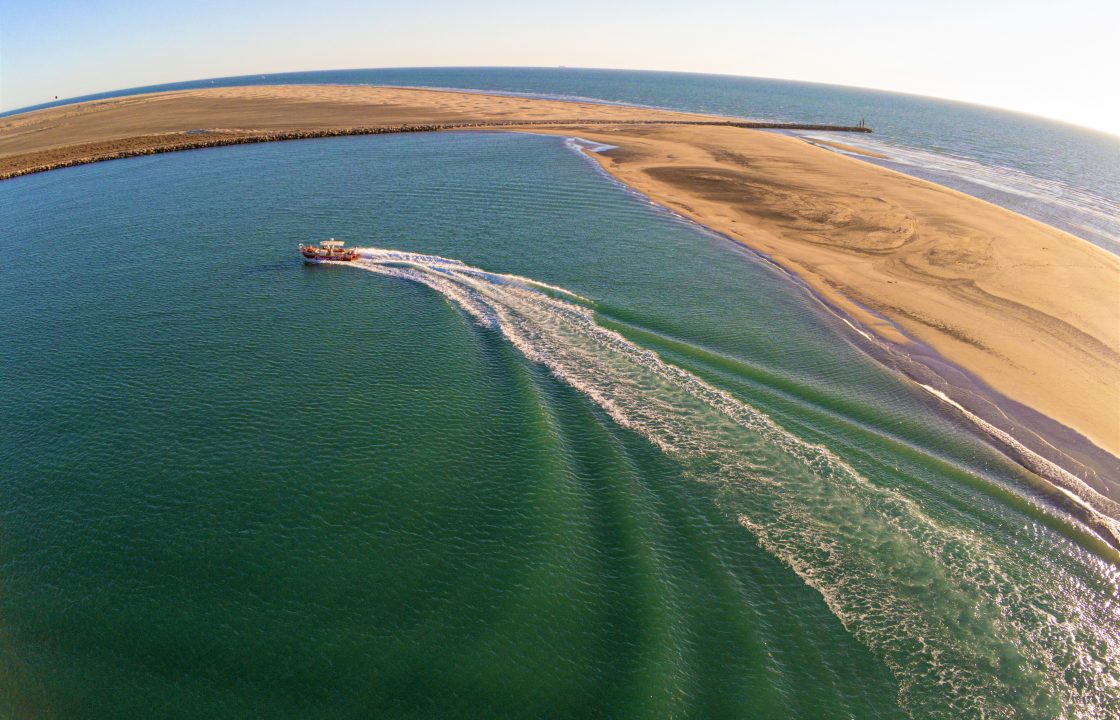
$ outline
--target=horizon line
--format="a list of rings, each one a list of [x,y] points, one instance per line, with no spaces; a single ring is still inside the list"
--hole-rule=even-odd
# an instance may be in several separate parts
[[[844,84],[789,78],[684,70],[671,70],[640,68],[619,68],[554,65],[448,65],[444,66],[397,66],[325,68],[246,73],[170,81],[97,91],[9,109],[0,108],[0,118],[55,107],[130,94],[144,94],[137,92],[166,86],[255,77],[335,72],[409,70],[492,69],[561,70],[623,72],[639,72],[655,74],[672,74],[774,81],[875,92],[957,104],[1008,113],[1120,139],[1120,132],[1023,110],[981,103],[969,100],[876,87]],[[550,95],[545,93],[449,87],[441,89],[496,93],[511,92],[527,95]],[[604,102],[623,104],[629,103],[595,98]],[[398,87],[417,87],[422,89],[426,86],[393,86]]]

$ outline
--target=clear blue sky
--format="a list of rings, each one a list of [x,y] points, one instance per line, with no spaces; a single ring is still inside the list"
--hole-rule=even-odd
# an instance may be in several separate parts
[[[316,0],[149,2],[121,0],[0,0],[0,109],[12,109],[53,99],[140,85],[231,75],[338,68],[483,65],[600,67],[693,71],[794,79],[887,89],[977,102],[1052,117],[1120,134],[1120,99],[1116,78],[1120,63],[1120,0],[943,0],[918,3],[871,0],[781,2],[777,0],[603,0],[545,4],[532,0],[485,2],[434,0]]]

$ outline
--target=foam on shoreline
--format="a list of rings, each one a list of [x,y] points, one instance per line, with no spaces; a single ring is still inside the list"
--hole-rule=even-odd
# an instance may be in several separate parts
[[[969,157],[954,155],[948,152],[936,153],[867,136],[845,136],[842,141],[815,133],[798,135],[814,145],[958,190],[1066,231],[1114,254],[1120,254],[1120,201],[1101,196],[1056,180],[1045,180],[1012,168],[986,165]]]

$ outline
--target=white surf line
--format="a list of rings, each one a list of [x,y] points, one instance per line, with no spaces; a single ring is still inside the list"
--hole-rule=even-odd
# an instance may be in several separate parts
[[[941,391],[923,383],[917,383],[925,390],[954,409],[992,438],[1009,446],[1023,457],[1029,468],[1046,479],[1078,506],[1091,513],[1098,522],[1111,530],[1115,538],[1120,539],[1120,521],[1113,519],[1120,516],[1120,504],[1103,495],[1063,468],[1041,456],[1017,441],[1014,437],[976,415]]]
[[[882,158],[855,155],[849,151],[825,144],[838,140],[809,134],[796,136],[832,152],[854,157],[941,185],[1059,228],[1114,254],[1120,253],[1120,202],[1056,179],[1046,179],[1025,171],[979,161],[974,158],[945,151],[938,152],[886,141],[865,135],[850,138],[845,136],[842,142],[857,149],[880,154]],[[1013,207],[976,195],[976,187],[1020,198],[1020,203]],[[963,182],[964,188],[954,185]]]
[[[682,463],[687,476],[714,487],[745,528],[822,596],[834,614],[893,670],[905,706],[920,713],[950,706],[949,715],[1078,717],[1071,709],[1084,709],[1088,716],[1120,715],[1120,700],[1107,689],[1120,686],[1120,639],[1108,630],[1120,625],[1120,604],[1107,602],[1099,593],[1108,563],[1077,566],[1095,580],[1093,585],[1051,558],[1070,555],[1063,540],[1032,525],[1019,531],[1035,533],[1027,545],[1004,546],[977,529],[945,525],[896,490],[869,481],[824,446],[811,444],[787,432],[758,410],[598,324],[591,309],[544,293],[529,279],[485,271],[448,258],[360,247],[362,269],[428,285],[486,327],[496,330],[528,358],[595,402],[619,425],[633,430]],[[1084,597],[1089,601],[1069,607],[1069,597]]]

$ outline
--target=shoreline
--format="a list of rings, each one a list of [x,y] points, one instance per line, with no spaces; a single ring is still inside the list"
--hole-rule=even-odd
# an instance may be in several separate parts
[[[870,344],[883,344],[875,359],[905,374],[975,425],[969,413],[1006,434],[1012,443],[984,429],[991,445],[1060,488],[1064,479],[1033,459],[1076,470],[1070,477],[1101,494],[1096,508],[1119,520],[1120,433],[1110,426],[1108,405],[1118,393],[1107,384],[1120,362],[1109,326],[1117,317],[1092,305],[1092,293],[1120,277],[1120,261],[1080,239],[967,195],[819,147],[811,141],[752,129],[785,125],[614,105],[435,90],[334,86],[253,86],[129,96],[41,110],[0,119],[0,178],[123,157],[236,144],[347,135],[456,130],[516,131],[584,138],[613,148],[602,153],[584,151],[609,177],[670,211],[754,252],[804,286]],[[1043,268],[1024,289],[1017,284],[1021,267]],[[1068,380],[1049,370],[1065,366],[1078,373]],[[1028,389],[1042,387],[1031,396],[1005,391]],[[1027,238],[1018,242],[1004,224]],[[975,252],[986,242],[989,254]]]
[[[807,137],[800,139],[812,145],[834,149],[850,155],[880,159],[888,159],[885,155],[877,152],[860,148],[834,141],[817,138]]]
[[[908,318],[885,312],[872,303],[861,302],[855,293],[844,292],[828,277],[821,277],[821,273],[812,272],[815,268],[809,268],[810,272],[802,272],[785,259],[782,252],[770,252],[761,244],[745,238],[742,233],[725,223],[708,223],[699,211],[682,203],[663,203],[664,196],[650,191],[650,184],[633,183],[614,166],[619,165],[609,158],[609,152],[603,155],[593,156],[606,173],[627,186],[636,188],[656,202],[669,207],[675,212],[741,244],[747,245],[802,281],[808,283],[810,287],[833,306],[843,309],[844,314],[859,320],[859,324],[881,339],[902,346],[913,344],[917,338],[928,345],[927,339],[920,333],[914,333],[912,324],[905,322]],[[1096,260],[1101,260],[1113,279],[1120,280],[1120,261],[1088,242],[1028,218],[1016,214],[980,199],[965,195],[953,189],[935,185],[924,180],[903,175],[898,172],[877,166],[830,151],[821,149],[821,151],[848,162],[856,162],[889,175],[905,178],[912,187],[927,188],[957,200],[963,199],[970,205],[985,209],[993,215],[1006,215],[1007,219],[1016,218],[1019,224],[1035,228],[1052,237],[1066,237],[1075,251],[1082,252]],[[1094,343],[1094,349],[1100,349],[1113,363],[1117,358],[1117,343]],[[939,350],[939,354],[951,365],[973,371],[969,364],[956,361]],[[606,143],[618,143],[623,142],[616,134],[611,138],[592,135],[591,140]],[[1107,301],[1110,296],[1105,292],[1100,298]],[[809,142],[793,139],[793,141],[812,146]],[[867,255],[888,254],[875,252],[873,248]],[[1091,440],[1091,435],[1081,432],[1082,436]],[[1117,320],[1113,313],[1106,321]],[[1062,423],[1064,427],[1077,431],[1066,423]],[[1109,452],[1110,457],[1117,457],[1117,452]],[[1111,431],[1116,432],[1117,427],[1114,423]],[[993,391],[999,392],[998,387],[992,387]],[[965,343],[972,338],[962,338]],[[1119,300],[1120,294],[1113,291]],[[1105,451],[1111,448],[1102,447]],[[1113,445],[1117,438],[1113,437]],[[1105,282],[1105,288],[1110,289]],[[1107,306],[1106,301],[1101,304]]]
[[[880,336],[819,292],[808,282],[763,252],[658,203],[640,190],[621,181],[607,170],[596,155],[614,148],[610,146],[591,147],[587,139],[570,137],[578,142],[573,149],[586,158],[607,178],[671,216],[739,248],[769,266],[802,289],[831,315],[847,326],[850,341],[876,362],[893,370],[934,397],[940,413],[959,421],[963,418],[971,430],[1000,453],[1043,481],[1032,486],[1052,504],[1078,519],[1098,538],[1120,552],[1120,504],[1099,490],[1104,478],[1120,476],[1120,458],[1101,450],[1081,434],[994,390],[966,368],[955,365],[944,358],[933,348],[895,328],[906,337],[906,342],[893,341]],[[1047,442],[1044,438],[1053,434],[1066,436],[1066,445],[1077,448],[1077,454],[1071,454]],[[1015,427],[1028,434],[1028,438],[1017,437],[1015,433],[1001,427],[1001,420],[1017,419]],[[1059,462],[1047,457],[1039,443],[1056,451],[1067,462]],[[1081,470],[1081,476],[1066,468],[1068,463]],[[1095,478],[1097,482],[1085,482],[1084,475]]]

